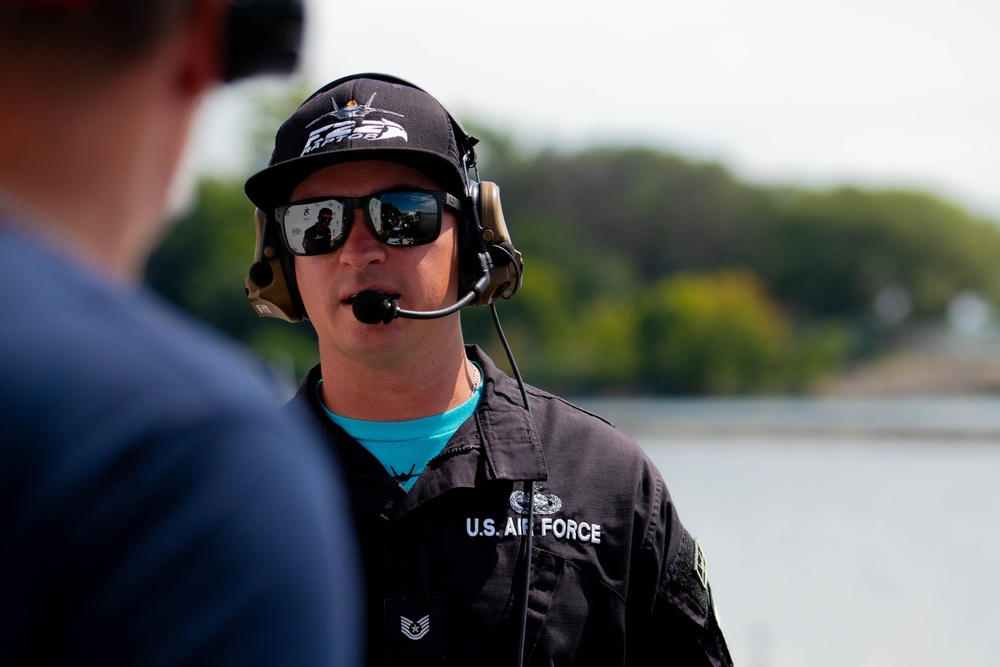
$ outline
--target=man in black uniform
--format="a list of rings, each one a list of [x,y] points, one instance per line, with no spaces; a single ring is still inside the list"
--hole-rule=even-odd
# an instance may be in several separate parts
[[[324,253],[331,243],[332,239],[332,232],[331,228],[332,216],[332,211],[328,208],[322,208],[318,214],[318,221],[306,230],[303,240],[303,249],[305,254],[310,255]]]
[[[369,664],[536,665],[633,665],[659,661],[680,665],[730,665],[731,661],[715,613],[702,551],[680,522],[661,475],[637,444],[599,417],[505,375],[478,347],[464,344],[458,308],[511,296],[520,283],[520,256],[508,240],[495,184],[470,181],[475,141],[433,97],[408,83],[384,75],[360,75],[336,81],[314,93],[279,129],[271,164],[247,180],[246,193],[264,215],[258,214],[258,257],[247,279],[248,297],[260,313],[295,321],[308,317],[318,333],[320,364],[309,372],[292,402],[315,414],[345,470],[366,570]],[[323,255],[296,251],[292,229],[307,207],[330,206],[334,211],[333,242]],[[397,210],[419,224],[402,238],[383,230],[382,213]]]

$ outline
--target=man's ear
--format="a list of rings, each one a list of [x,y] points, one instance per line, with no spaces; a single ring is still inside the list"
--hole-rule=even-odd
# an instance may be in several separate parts
[[[227,30],[228,24],[226,20],[230,8],[227,0],[199,0],[190,15],[180,28],[184,35],[177,35],[181,40],[182,49],[178,79],[178,83],[183,93],[197,97],[222,80],[223,60],[226,50]]]

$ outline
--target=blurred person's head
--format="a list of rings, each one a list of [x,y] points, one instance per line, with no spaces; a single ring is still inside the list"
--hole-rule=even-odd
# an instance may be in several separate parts
[[[234,7],[228,0],[0,0],[0,90],[4,90],[4,103],[0,105],[0,212],[9,224],[17,220],[26,231],[40,234],[101,268],[121,276],[137,276],[149,252],[161,234],[164,209],[201,100],[206,92],[229,76]],[[295,6],[301,11],[299,0],[285,0],[259,4]]]

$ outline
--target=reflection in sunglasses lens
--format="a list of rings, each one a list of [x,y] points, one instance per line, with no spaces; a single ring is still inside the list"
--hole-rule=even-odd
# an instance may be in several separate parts
[[[381,225],[376,224],[376,229],[387,244],[400,246],[421,244],[430,240],[437,223],[437,202],[434,196],[426,193],[402,192],[381,195],[380,217]]]
[[[440,228],[441,209],[437,195],[425,192],[403,192],[380,193],[358,198],[343,198],[333,197],[291,204],[276,211],[287,247],[296,255],[317,255],[332,252],[342,245],[348,232],[350,224],[348,207],[365,206],[369,226],[383,243],[394,246],[420,245],[434,241]]]

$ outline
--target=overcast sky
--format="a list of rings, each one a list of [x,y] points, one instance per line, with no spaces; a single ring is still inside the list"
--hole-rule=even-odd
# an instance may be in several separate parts
[[[323,0],[311,3],[304,72],[316,87],[345,74],[374,70],[400,76],[430,91],[467,124],[474,122],[509,133],[526,146],[579,147],[596,144],[646,144],[698,160],[717,160],[748,181],[826,186],[843,183],[926,188],[1000,221],[1000,37],[999,0],[757,0],[702,0],[680,3],[657,0],[455,2],[451,0],[382,0],[364,3]]]

